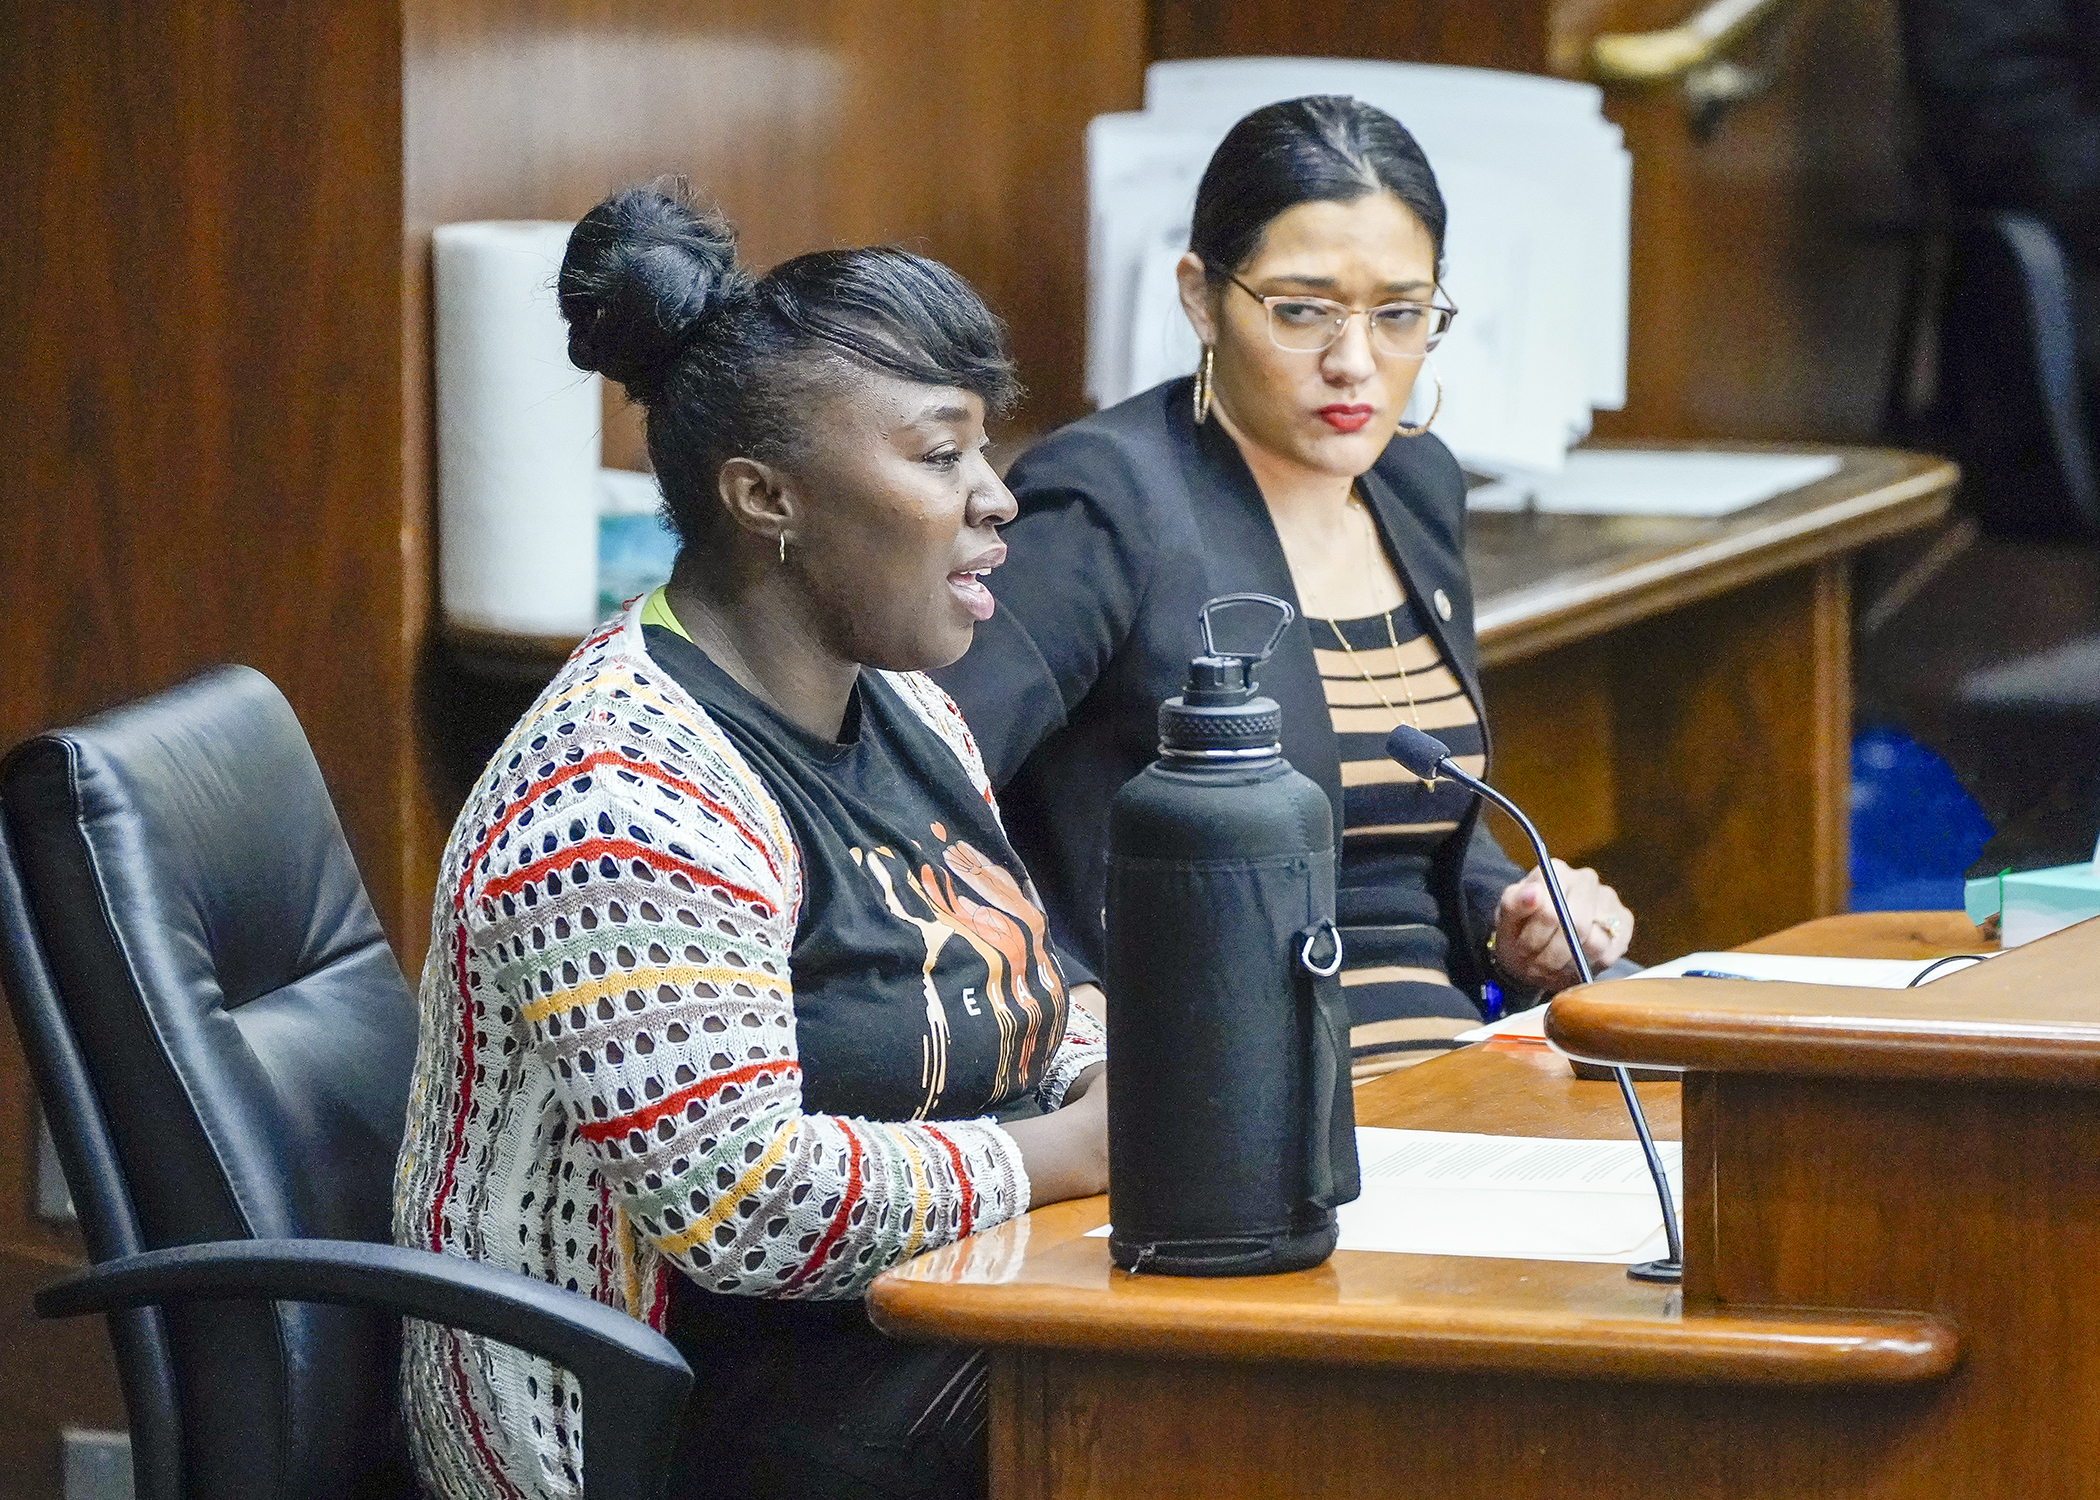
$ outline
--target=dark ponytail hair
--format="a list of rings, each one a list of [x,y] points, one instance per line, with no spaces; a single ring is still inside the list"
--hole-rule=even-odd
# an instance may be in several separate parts
[[[1379,190],[1390,192],[1419,218],[1431,237],[1438,268],[1442,265],[1447,210],[1432,169],[1412,134],[1386,112],[1348,96],[1318,95],[1276,103],[1254,111],[1237,122],[1212,155],[1198,189],[1191,228],[1191,249],[1203,262],[1213,287],[1256,255],[1268,225],[1285,210],[1307,201],[1351,202]]]
[[[993,413],[1005,412],[1021,394],[1001,324],[965,280],[940,263],[891,247],[825,251],[795,257],[755,280],[738,260],[734,229],[717,211],[698,205],[682,179],[668,178],[614,194],[588,213],[572,233],[557,284],[573,363],[616,380],[645,408],[647,444],[671,520],[686,548],[715,537],[723,515],[715,487],[721,464],[738,455],[773,463],[792,462],[807,436],[806,399],[842,377],[840,362],[929,385],[954,386],[978,394]]]

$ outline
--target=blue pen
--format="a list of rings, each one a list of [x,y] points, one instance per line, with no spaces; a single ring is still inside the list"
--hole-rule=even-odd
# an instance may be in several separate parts
[[[1678,977],[1687,977],[1758,981],[1761,977],[1708,969],[1696,969],[1682,972]]]

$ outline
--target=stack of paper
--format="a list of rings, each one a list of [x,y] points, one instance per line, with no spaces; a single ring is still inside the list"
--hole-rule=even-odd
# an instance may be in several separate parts
[[[1621,1263],[1652,1259],[1665,1252],[1659,1202],[1640,1147],[1635,1141],[1524,1137],[1357,1127],[1363,1189],[1358,1199],[1337,1209],[1340,1250]],[[1656,1143],[1675,1198],[1681,1202],[1681,1146],[1675,1142]],[[1090,1234],[1104,1237],[1112,1231],[1105,1225]]]
[[[1556,474],[1514,471],[1468,492],[1467,506],[1474,511],[1528,511],[1564,514],[1622,514],[1715,518],[1731,514],[1828,477],[1842,466],[1837,455],[1662,450],[1588,449],[1568,455],[1566,466]]]
[[[1593,409],[1618,409],[1625,401],[1630,158],[1592,86],[1543,77],[1431,65],[1286,58],[1163,62],[1149,68],[1144,111],[1098,117],[1088,130],[1091,212],[1088,392],[1103,406],[1193,369],[1199,351],[1178,304],[1172,268],[1187,246],[1195,189],[1212,151],[1236,119],[1265,104],[1309,94],[1350,94],[1391,113],[1417,137],[1437,174],[1449,212],[1444,287],[1462,313],[1431,360],[1446,392],[1436,429],[1464,463],[1482,472],[1556,471],[1571,445],[1587,434]],[[1412,420],[1426,416],[1434,382],[1421,380]]]

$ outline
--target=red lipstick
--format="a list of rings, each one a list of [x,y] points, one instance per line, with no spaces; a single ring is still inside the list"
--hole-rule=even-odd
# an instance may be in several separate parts
[[[1337,431],[1346,434],[1356,432],[1366,425],[1374,413],[1374,407],[1368,404],[1332,404],[1318,410],[1317,414]]]

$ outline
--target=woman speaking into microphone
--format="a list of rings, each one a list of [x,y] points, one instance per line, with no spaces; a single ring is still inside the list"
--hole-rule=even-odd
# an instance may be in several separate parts
[[[1041,884],[1067,959],[1101,967],[1108,803],[1154,756],[1158,703],[1180,689],[1204,600],[1240,590],[1282,596],[1299,614],[1261,675],[1262,690],[1283,707],[1285,755],[1330,794],[1339,834],[1339,901],[1355,1070],[1360,1078],[1426,1057],[1481,1020],[1483,988],[1493,982],[1514,1007],[1574,981],[1574,966],[1537,872],[1523,876],[1481,826],[1472,794],[1447,780],[1420,780],[1384,756],[1387,733],[1406,722],[1450,744],[1465,769],[1484,775],[1489,756],[1463,547],[1465,490],[1459,466],[1432,430],[1441,392],[1432,384],[1423,421],[1402,426],[1402,414],[1455,310],[1439,287],[1446,208],[1418,144],[1395,119],[1354,99],[1321,96],[1274,104],[1241,119],[1215,151],[1197,192],[1189,251],[1178,264],[1181,303],[1203,347],[1199,369],[1059,431],[1024,453],[1007,477],[1020,511],[1005,531],[1014,557],[990,582],[999,606],[962,661],[939,675],[976,730],[1017,844]],[[1563,877],[1587,954],[1599,970],[1624,956],[1634,920],[1592,870]]]

